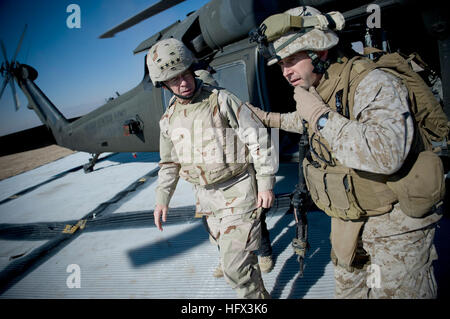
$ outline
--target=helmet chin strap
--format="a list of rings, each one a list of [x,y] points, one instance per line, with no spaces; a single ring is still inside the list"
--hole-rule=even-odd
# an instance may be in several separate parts
[[[330,64],[330,60],[328,59],[324,61],[320,59],[320,58],[316,52],[309,50],[308,49],[307,53],[309,57],[310,57],[312,61],[312,65],[314,66],[313,73],[320,74],[324,74]]]
[[[172,91],[171,91],[173,95],[174,95],[178,98],[185,100],[189,100],[192,99],[196,92],[196,89],[193,94],[192,92],[192,94],[188,96],[184,96],[177,94],[176,94]]]

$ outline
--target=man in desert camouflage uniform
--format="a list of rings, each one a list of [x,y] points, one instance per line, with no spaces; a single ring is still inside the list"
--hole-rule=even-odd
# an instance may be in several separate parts
[[[261,224],[261,244],[260,248],[258,252],[258,261],[260,268],[263,273],[267,273],[271,272],[274,266],[272,255],[272,248],[270,240],[270,234],[267,228],[266,220],[266,212],[268,209],[262,211],[260,218]],[[201,80],[205,83],[214,86],[219,86],[217,82],[212,75],[209,70],[200,69],[195,71],[195,75]],[[223,272],[221,262],[219,264],[213,273],[213,277],[218,278],[223,277]],[[206,219],[203,219],[204,224]]]
[[[255,107],[253,109],[267,126],[280,128],[287,131],[301,133],[307,127],[312,154],[303,162],[306,182],[312,198],[316,205],[332,217],[331,233],[332,259],[335,266],[335,297],[340,298],[434,298],[437,292],[431,263],[438,258],[433,243],[435,225],[442,215],[431,212],[420,219],[409,217],[402,211],[394,194],[386,185],[386,180],[403,166],[413,146],[415,126],[409,110],[408,92],[401,80],[393,75],[378,69],[365,73],[364,60],[356,62],[348,53],[338,48],[338,36],[330,29],[341,30],[345,22],[343,17],[338,11],[323,15],[312,7],[300,7],[286,11],[284,15],[272,16],[265,20],[258,33],[265,36],[265,42],[260,40],[260,50],[267,53],[268,65],[279,64],[286,79],[293,87],[297,111],[292,113],[267,113]],[[350,87],[347,100],[352,100],[347,111],[341,107],[347,99],[341,94],[346,85]],[[341,80],[347,67],[352,67],[347,80]]]
[[[271,156],[272,148],[267,129],[245,104],[232,94],[221,88],[210,86],[195,78],[192,68],[194,57],[187,47],[177,39],[166,39],[155,44],[147,53],[147,64],[150,76],[155,86],[161,85],[175,94],[160,122],[160,168],[156,192],[155,225],[162,231],[161,220],[165,223],[169,203],[180,176],[194,185],[196,200],[196,215],[206,215],[211,237],[219,246],[224,276],[229,285],[236,291],[239,298],[270,298],[263,283],[257,257],[253,252],[259,248],[261,235],[260,222],[261,209],[272,206],[274,198],[272,190],[278,163],[275,156]]]

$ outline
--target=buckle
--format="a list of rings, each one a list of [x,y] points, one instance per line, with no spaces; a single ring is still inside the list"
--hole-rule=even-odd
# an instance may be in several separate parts
[[[276,55],[276,54],[269,45],[265,33],[266,29],[267,31],[267,27],[265,24],[261,24],[260,27],[249,32],[249,41],[250,43],[255,42],[258,44],[258,50],[261,55],[267,60],[270,59]]]

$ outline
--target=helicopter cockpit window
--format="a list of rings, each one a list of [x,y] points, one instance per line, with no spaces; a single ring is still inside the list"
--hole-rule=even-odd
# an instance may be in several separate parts
[[[249,96],[246,75],[245,63],[242,61],[237,61],[235,62],[214,67],[216,73],[213,74],[213,78],[217,81],[219,86],[226,89],[238,97],[242,101],[249,101]]]

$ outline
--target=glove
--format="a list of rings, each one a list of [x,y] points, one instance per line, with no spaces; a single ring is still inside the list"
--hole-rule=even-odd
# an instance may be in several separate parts
[[[245,103],[250,109],[261,121],[265,126],[275,128],[280,128],[281,126],[280,113],[270,112],[266,112],[257,107],[254,106],[249,103]]]
[[[312,129],[317,133],[318,131],[317,126],[317,122],[320,117],[331,110],[324,102],[313,86],[310,87],[308,91],[298,85],[294,90],[294,98],[296,102],[296,107],[300,117],[307,121]]]

